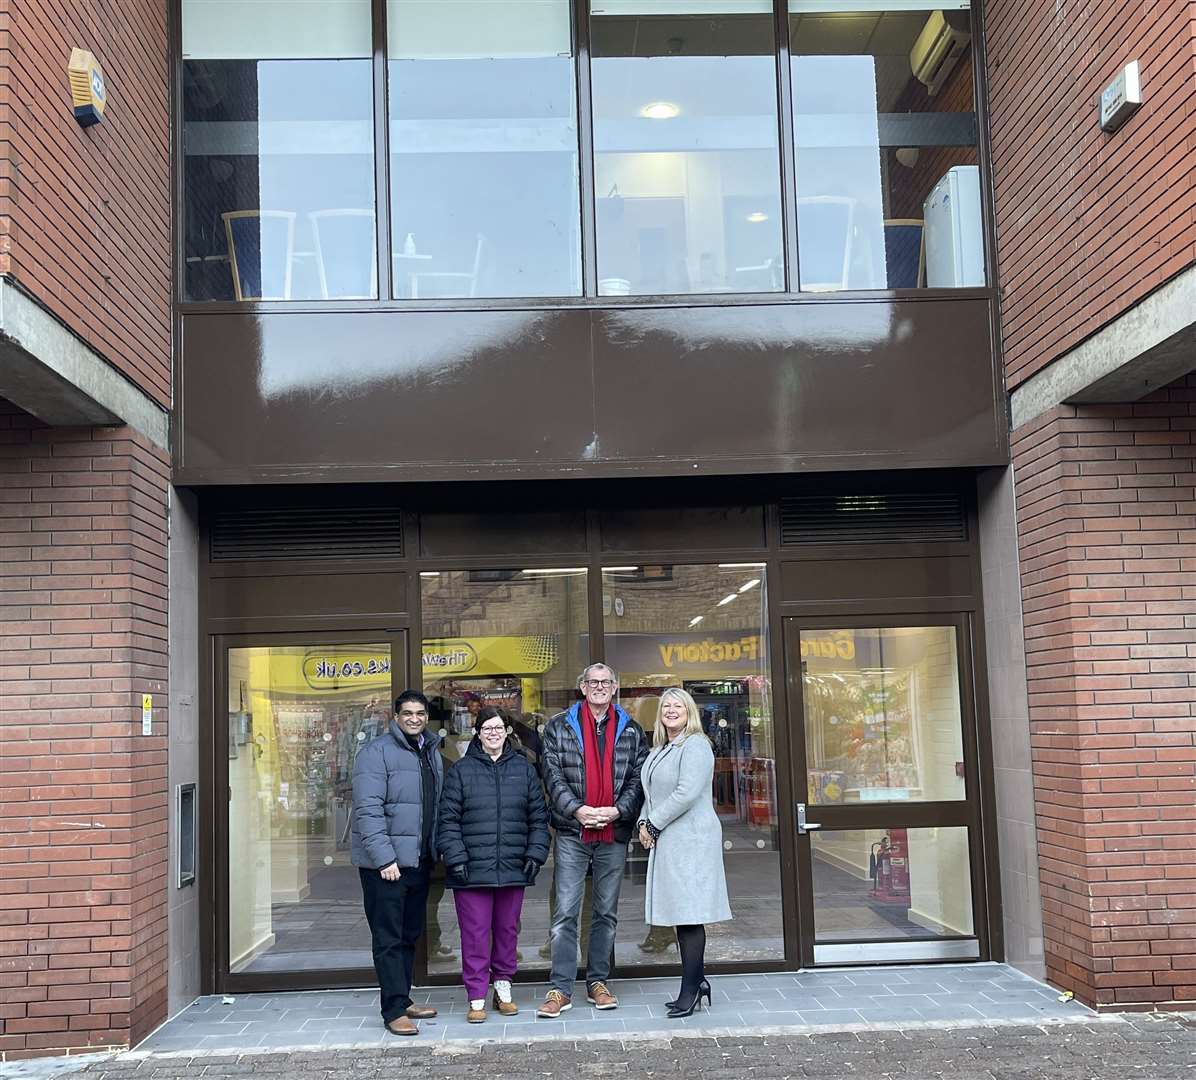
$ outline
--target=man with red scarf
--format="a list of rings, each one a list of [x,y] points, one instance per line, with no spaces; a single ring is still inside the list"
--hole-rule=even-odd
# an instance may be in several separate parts
[[[551,955],[551,988],[536,1015],[554,1019],[570,1008],[577,968],[578,923],[587,873],[593,877],[593,908],[586,966],[587,1000],[598,1009],[615,1009],[619,1003],[608,986],[617,924],[617,907],[629,841],[643,801],[640,773],[649,748],[643,730],[615,702],[619,677],[608,665],[597,663],[587,666],[577,683],[584,698],[551,720],[542,733],[540,762],[555,832],[553,882],[555,905],[550,933]]]

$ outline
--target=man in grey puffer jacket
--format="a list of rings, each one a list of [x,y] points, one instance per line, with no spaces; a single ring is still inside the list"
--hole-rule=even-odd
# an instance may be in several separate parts
[[[386,733],[368,743],[356,756],[353,778],[352,863],[359,868],[366,916],[371,930],[374,962],[380,988],[381,1015],[387,1030],[396,1035],[418,1035],[415,1020],[436,1016],[435,1008],[414,1005],[410,996],[416,942],[424,930],[430,874],[436,858],[435,843],[438,807],[443,783],[443,763],[439,750],[440,736],[427,731],[429,707],[424,694],[408,689],[395,700],[396,717]]]

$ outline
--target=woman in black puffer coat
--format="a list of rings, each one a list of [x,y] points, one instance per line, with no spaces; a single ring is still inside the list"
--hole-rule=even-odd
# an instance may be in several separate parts
[[[524,888],[532,883],[549,853],[548,813],[538,773],[510,738],[507,722],[497,709],[488,706],[479,711],[474,722],[475,735],[466,752],[446,773],[439,815],[438,847],[447,868],[447,884],[453,888],[461,935],[463,978],[469,1001],[468,1022],[484,1022],[487,988],[494,983],[494,1006],[504,1017],[518,1013],[512,997],[511,981],[516,969],[516,946]]]

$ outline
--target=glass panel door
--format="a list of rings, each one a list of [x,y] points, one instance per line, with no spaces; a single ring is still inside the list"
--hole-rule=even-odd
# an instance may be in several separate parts
[[[405,664],[404,634],[380,634],[373,640],[309,643],[287,634],[284,644],[249,644],[226,648],[227,735],[227,972],[236,975],[366,970],[372,967],[370,934],[364,916],[357,870],[351,864],[352,771],[358,750],[388,727],[396,685],[401,687]]]
[[[652,738],[660,695],[669,687],[681,687],[693,695],[716,757],[711,796],[721,823],[725,870],[734,920],[709,926],[706,958],[711,962],[783,961],[785,953],[776,777],[776,751],[767,610],[767,574],[763,562],[713,565],[622,566],[603,569],[603,613],[606,661],[620,673],[620,703]],[[615,954],[621,967],[679,960],[673,929],[644,925],[645,851],[634,843],[620,902],[620,932]]]
[[[538,760],[540,732],[550,718],[576,701],[577,678],[588,659],[587,574],[585,568],[549,568],[424,571],[421,576],[423,686],[431,705],[430,725],[442,735],[447,768],[464,754],[473,735],[473,718],[483,705],[501,710],[514,737],[533,764]],[[428,904],[427,973],[432,976],[460,978],[460,936],[451,891],[446,892],[442,864],[434,870]],[[548,935],[551,917],[552,855],[534,885],[525,892],[519,937],[520,971],[547,970],[549,963]]]
[[[790,714],[795,724],[793,764],[798,873],[803,915],[803,960],[820,964],[976,957],[980,955],[976,910],[978,844],[973,737],[969,735],[968,678],[961,660],[963,621],[908,620],[910,625],[811,625],[787,618],[785,632]]]

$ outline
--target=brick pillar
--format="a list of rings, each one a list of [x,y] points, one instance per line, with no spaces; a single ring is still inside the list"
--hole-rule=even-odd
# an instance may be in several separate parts
[[[165,1018],[167,921],[166,566],[167,457],[128,429],[52,429],[0,400],[0,1059],[130,1044]],[[141,695],[154,694],[153,735],[141,735]]]
[[[1196,1001],[1196,568],[1196,376],[1190,376],[1134,405],[1059,407],[1014,432],[1020,554],[1047,972],[1052,982],[1097,1005]]]

